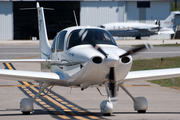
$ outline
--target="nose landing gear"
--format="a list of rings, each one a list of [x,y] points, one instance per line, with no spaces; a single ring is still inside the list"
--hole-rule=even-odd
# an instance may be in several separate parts
[[[105,83],[105,86],[107,94],[108,100],[106,100],[102,101],[100,105],[100,109],[101,113],[105,116],[110,116],[113,112],[113,102],[112,104],[109,92],[107,85],[107,83]],[[115,99],[115,101],[116,101],[116,100]]]

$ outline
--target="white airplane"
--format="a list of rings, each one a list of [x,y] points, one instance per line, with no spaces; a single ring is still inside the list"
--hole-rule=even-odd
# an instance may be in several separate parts
[[[166,69],[153,70],[137,71],[130,72],[131,67],[132,63],[132,58],[130,54],[132,54],[146,47],[145,46],[126,51],[119,48],[111,35],[106,30],[96,27],[85,27],[81,26],[71,27],[65,29],[59,32],[56,36],[51,47],[48,41],[45,22],[44,15],[43,7],[40,7],[38,2],[37,5],[38,17],[39,35],[40,39],[39,43],[40,49],[40,59],[25,59],[13,60],[9,59],[5,60],[0,60],[0,62],[18,62],[23,63],[27,62],[36,63],[40,63],[50,69],[50,72],[42,72],[0,69],[0,77],[3,79],[33,82],[39,83],[39,91],[34,98],[23,98],[20,102],[20,109],[23,114],[30,114],[30,112],[33,112],[33,103],[38,96],[43,92],[45,88],[52,85],[56,85],[69,87],[74,86],[80,86],[81,91],[91,86],[95,86],[97,87],[104,84],[106,89],[108,100],[103,101],[100,105],[100,110],[103,115],[111,115],[113,112],[113,101],[117,101],[116,90],[117,92],[116,86],[121,87],[132,99],[134,103],[134,110],[138,111],[138,113],[145,113],[148,107],[147,101],[145,97],[134,97],[123,85],[126,81],[139,80],[150,80],[167,78],[176,77],[180,77],[180,68]]]
[[[171,14],[167,17],[165,21],[161,23],[160,23],[159,19],[158,22],[156,19],[155,24],[156,25],[151,24],[141,23],[137,23],[123,22],[109,23],[98,26],[107,30],[107,31],[111,33],[112,36],[125,37],[136,37],[136,39],[142,39],[140,38],[144,36],[148,36],[148,37],[152,35],[163,34],[174,34],[175,32],[176,26],[180,23],[178,17],[179,19],[180,12],[178,11],[173,11],[175,12],[171,12]]]

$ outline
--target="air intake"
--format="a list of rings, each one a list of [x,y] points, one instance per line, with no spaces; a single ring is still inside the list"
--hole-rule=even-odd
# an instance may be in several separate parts
[[[130,58],[128,57],[123,57],[122,59],[121,57],[121,62],[123,63],[127,63],[130,62]]]
[[[92,60],[94,63],[99,64],[102,62],[102,58],[100,57],[94,57]]]

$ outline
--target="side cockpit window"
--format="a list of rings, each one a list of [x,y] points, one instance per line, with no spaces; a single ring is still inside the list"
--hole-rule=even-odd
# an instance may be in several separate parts
[[[105,30],[105,26],[101,25],[97,27],[104,28]]]
[[[57,36],[56,36],[53,41],[51,48],[51,52],[54,53],[55,51],[55,46],[57,38]]]
[[[64,45],[64,39],[67,32],[68,31],[62,31],[58,34],[57,39],[57,52],[59,52],[63,51]]]
[[[68,38],[68,42],[67,47],[68,49],[74,46],[79,45],[79,44],[81,41],[81,39],[78,33],[79,33],[80,30],[76,30],[74,31],[70,34]]]

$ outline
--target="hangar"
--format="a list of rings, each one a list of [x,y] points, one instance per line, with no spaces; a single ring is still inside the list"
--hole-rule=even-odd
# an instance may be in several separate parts
[[[74,16],[72,11],[75,10],[78,22],[80,25],[84,25],[97,26],[101,24],[112,22],[139,22],[150,23],[154,24],[154,20],[157,19],[163,20],[170,14],[171,10],[171,0],[143,0],[145,1],[139,0],[81,0],[56,0],[50,1],[42,0],[0,0],[0,40],[10,40],[31,39],[34,35],[34,37],[38,37],[37,20],[37,10],[30,10],[22,11],[18,9],[23,8],[35,8],[37,1],[39,1],[41,6],[49,8],[54,8],[54,11],[45,11],[46,22],[47,26],[48,36],[49,39],[53,39],[56,33],[62,29],[70,26],[74,26],[75,24]],[[169,39],[170,35],[155,36],[149,37],[155,39]]]

